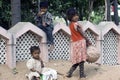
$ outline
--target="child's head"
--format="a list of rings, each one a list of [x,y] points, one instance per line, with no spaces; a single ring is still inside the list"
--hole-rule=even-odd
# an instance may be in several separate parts
[[[39,4],[40,8],[40,9],[42,12],[46,12],[48,8],[48,2],[46,1],[42,2],[40,2],[40,6]]]
[[[67,17],[69,21],[74,21],[75,22],[79,20],[79,18],[77,10],[73,8],[69,8],[66,13]]]
[[[33,46],[30,48],[30,52],[33,58],[38,59],[39,59],[39,56],[40,52],[41,52],[39,47],[37,46]]]

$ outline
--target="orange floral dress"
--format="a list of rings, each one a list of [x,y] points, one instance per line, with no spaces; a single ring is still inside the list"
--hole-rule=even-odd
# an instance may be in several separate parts
[[[80,63],[82,61],[86,61],[86,42],[83,36],[77,31],[76,26],[76,22],[72,22],[70,23],[71,37],[72,43],[71,44],[71,48],[72,52],[71,53],[71,58],[72,64]],[[78,24],[77,23],[77,25],[78,25]]]

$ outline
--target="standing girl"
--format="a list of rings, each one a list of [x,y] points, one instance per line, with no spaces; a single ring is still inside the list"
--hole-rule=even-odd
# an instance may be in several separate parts
[[[71,37],[72,43],[72,47],[71,60],[73,65],[72,66],[67,74],[67,77],[70,77],[68,78],[72,77],[72,74],[77,67],[78,65],[79,67],[80,70],[79,71],[80,74],[79,75],[81,79],[85,79],[84,68],[84,62],[85,62],[87,57],[86,52],[86,44],[88,46],[90,44],[89,40],[85,37],[83,32],[82,27],[78,22],[79,18],[77,11],[73,8],[71,8],[67,10],[67,15],[68,19],[70,22],[69,26],[71,31]]]

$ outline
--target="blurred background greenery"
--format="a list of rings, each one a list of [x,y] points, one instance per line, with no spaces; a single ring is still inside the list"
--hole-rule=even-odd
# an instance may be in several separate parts
[[[105,20],[105,0],[48,0],[49,4],[49,9],[48,9],[52,14],[55,18],[56,16],[60,18],[62,17],[63,18],[65,17],[65,13],[67,9],[71,7],[75,7],[78,10],[80,17],[81,22],[83,20],[88,20],[92,22],[93,23],[97,24],[101,21]],[[34,25],[34,18],[39,9],[39,7],[38,6],[40,1],[45,1],[43,0],[16,0],[16,1],[20,1],[21,15],[20,14],[21,18],[21,21],[28,22],[32,22]],[[11,4],[12,3],[10,2],[15,0],[0,0],[0,26],[4,27],[5,29],[9,29],[11,26],[12,28],[11,23],[11,6],[16,6]],[[114,0],[110,0],[111,5],[112,3],[112,1]],[[118,0],[118,4],[119,4],[120,0]]]

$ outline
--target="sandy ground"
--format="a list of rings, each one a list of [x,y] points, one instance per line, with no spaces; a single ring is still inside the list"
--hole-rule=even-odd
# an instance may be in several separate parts
[[[85,63],[85,73],[87,76],[86,80],[120,80],[120,65],[112,66],[101,65],[101,66],[94,64],[95,63],[91,64]],[[10,69],[5,65],[0,65],[0,80],[27,80],[27,77],[26,79],[25,75],[28,71],[25,64],[26,64],[26,61],[22,62],[18,62],[17,65],[16,69],[18,73],[17,74],[13,74],[12,70]],[[71,63],[68,61],[58,60],[54,60],[56,61],[51,61],[47,63],[45,63],[45,66],[55,69],[60,73],[64,74],[68,71],[71,66]],[[79,68],[77,68],[73,74],[73,77],[72,78],[68,78],[64,77],[63,76],[58,74],[58,80],[78,80],[79,74]]]

